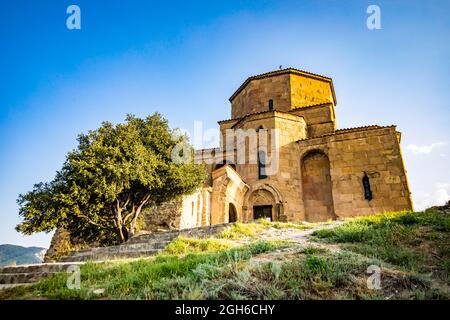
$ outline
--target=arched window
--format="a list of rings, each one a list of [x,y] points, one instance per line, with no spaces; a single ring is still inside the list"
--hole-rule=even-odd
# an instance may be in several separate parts
[[[266,155],[264,151],[259,151],[258,154],[258,175],[259,179],[262,179],[267,178],[266,171]]]
[[[362,182],[364,190],[364,198],[369,201],[373,200],[372,199],[372,194],[369,177],[368,176],[366,172],[364,172],[364,175],[362,179]]]
[[[273,101],[271,98],[268,103],[269,112],[270,111],[274,110],[273,109]]]

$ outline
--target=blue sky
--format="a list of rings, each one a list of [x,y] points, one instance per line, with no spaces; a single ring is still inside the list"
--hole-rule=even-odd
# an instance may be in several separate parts
[[[194,121],[202,121],[205,129],[217,127],[216,121],[229,118],[230,110],[228,98],[247,76],[277,69],[281,64],[333,77],[338,103],[336,111],[339,128],[373,124],[397,124],[402,134],[402,146],[414,202],[418,208],[444,201],[450,195],[450,171],[447,166],[450,159],[450,89],[450,26],[448,1],[231,1],[170,1],[14,0],[0,3],[0,188],[0,243],[48,246],[52,234],[41,234],[25,237],[15,232],[14,227],[19,221],[16,200],[18,194],[28,192],[34,183],[51,180],[64,161],[65,154],[75,146],[77,134],[98,127],[102,120],[121,122],[127,113],[143,116],[158,111],[169,119],[171,126],[192,129]],[[81,9],[81,30],[67,30],[66,25],[66,7],[76,3]],[[368,4],[377,4],[381,9],[382,30],[368,30],[366,26]]]

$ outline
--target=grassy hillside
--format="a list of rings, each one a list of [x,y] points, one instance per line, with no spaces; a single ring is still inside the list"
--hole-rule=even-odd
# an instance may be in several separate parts
[[[4,245],[0,245],[0,266],[15,264],[19,265],[20,264],[25,264],[38,263],[42,262],[41,253],[46,249],[38,247],[25,247],[14,245],[6,244],[2,244]]]
[[[50,298],[55,299],[372,299],[450,299],[450,208],[434,208],[424,212],[408,213],[389,213],[367,217],[352,219],[333,227],[261,222],[248,224],[237,224],[225,231],[215,239],[192,239],[178,238],[171,243],[164,252],[153,258],[129,262],[89,263],[81,268],[81,290],[71,290],[66,287],[67,274],[60,274],[29,287],[22,287],[0,291],[0,299]],[[370,289],[367,284],[369,266],[381,267],[381,289]]]

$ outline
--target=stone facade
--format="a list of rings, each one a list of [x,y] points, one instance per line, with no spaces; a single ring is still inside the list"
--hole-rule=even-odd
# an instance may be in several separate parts
[[[144,213],[145,225],[147,230],[152,231],[168,229],[181,229],[192,228],[211,225],[210,217],[211,215],[211,188],[204,187],[190,195],[187,195],[183,197],[163,204]]]
[[[335,97],[331,79],[326,77],[294,69],[286,69],[289,71],[281,70],[255,76],[248,78],[230,98],[231,106],[231,116],[235,119],[266,109],[270,99],[278,111],[289,111],[294,107],[299,107],[331,102],[335,103]]]
[[[322,76],[290,68],[248,78],[231,97],[231,119],[220,121],[221,143],[219,148],[196,151],[196,161],[205,163],[209,176],[203,189],[180,200],[171,215],[160,213],[165,211],[157,207],[151,216],[170,217],[171,228],[183,228],[239,221],[250,221],[257,218],[265,218],[282,221],[309,221],[314,222],[389,211],[412,210],[412,203],[400,147],[400,135],[395,126],[380,126],[376,125],[347,129],[336,129],[336,119],[335,114],[336,100],[332,79]],[[262,165],[261,156],[266,161]]]

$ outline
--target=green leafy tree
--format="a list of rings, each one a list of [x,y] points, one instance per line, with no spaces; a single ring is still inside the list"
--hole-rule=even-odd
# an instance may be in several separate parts
[[[33,190],[19,197],[17,201],[20,207],[19,214],[23,220],[15,229],[25,234],[31,234],[35,232],[50,231],[58,227],[64,227],[72,235],[90,242],[111,243],[124,242],[135,233],[143,209],[154,206],[184,194],[192,192],[203,184],[205,177],[205,168],[201,165],[195,164],[191,161],[177,161],[177,159],[192,158],[194,150],[187,141],[186,137],[170,129],[166,120],[157,113],[142,119],[128,114],[125,123],[116,125],[105,121],[99,129],[78,136],[78,148],[69,152],[61,170],[57,172],[53,182],[35,184]]]

